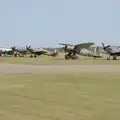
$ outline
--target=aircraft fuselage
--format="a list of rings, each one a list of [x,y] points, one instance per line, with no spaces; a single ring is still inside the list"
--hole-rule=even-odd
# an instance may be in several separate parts
[[[82,49],[81,49],[77,51],[76,50],[76,54],[84,56],[92,56],[90,57],[94,56],[94,52],[91,50],[89,50],[84,48]],[[71,50],[67,50],[67,53],[73,53],[73,51]]]

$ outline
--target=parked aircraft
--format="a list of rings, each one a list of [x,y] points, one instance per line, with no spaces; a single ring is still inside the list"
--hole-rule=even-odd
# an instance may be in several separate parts
[[[15,46],[11,47],[11,48],[13,52],[15,57],[20,56],[25,56],[23,55],[27,54],[28,51],[27,51],[26,47],[20,47]]]
[[[109,55],[107,58],[107,60],[110,60],[111,55],[113,58],[113,60],[117,60],[117,56],[120,56],[120,48],[118,47],[111,47],[110,45],[106,46],[105,47],[104,43],[102,43],[103,48],[105,52]]]
[[[45,50],[48,50],[49,52],[48,56],[56,57],[58,55],[58,51],[57,50],[52,48],[49,48]]]
[[[1,57],[3,53],[5,55],[10,54],[11,56],[12,52],[12,49],[6,48],[0,48],[0,55]]]
[[[30,57],[33,57],[33,53],[35,58],[36,57],[42,55],[46,55],[55,57],[57,55],[57,51],[52,49],[53,50],[49,50],[51,51],[44,49],[46,48],[33,48],[30,46],[26,46],[26,49],[31,53]]]
[[[59,43],[58,44],[65,46],[64,49],[65,55],[65,59],[70,59],[70,58],[74,59],[78,59],[77,58],[76,54],[84,56],[94,57],[94,60],[96,58],[100,58],[101,57],[100,54],[99,48],[95,48],[94,50],[87,49],[91,46],[95,44],[91,42],[87,42],[89,43],[84,43],[73,45],[69,44]],[[67,51],[68,54],[66,54]]]

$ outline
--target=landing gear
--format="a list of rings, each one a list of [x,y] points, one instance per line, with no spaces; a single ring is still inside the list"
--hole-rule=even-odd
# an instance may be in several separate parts
[[[19,56],[20,58],[20,53],[18,52],[14,52],[14,57],[18,57]]]
[[[17,53],[14,53],[14,57],[17,57]]]
[[[117,60],[117,57],[115,56],[113,56],[113,60]]]
[[[30,57],[32,58],[33,56],[31,53]]]
[[[108,57],[107,60],[110,60],[110,57]]]
[[[108,55],[107,60],[110,60],[110,56],[109,57]]]
[[[36,53],[34,56],[35,57],[37,57]]]
[[[37,57],[37,55],[36,54],[32,55],[31,53],[30,57],[32,58],[33,57]]]
[[[113,60],[117,60],[117,56],[113,56]],[[110,60],[110,56],[106,58],[108,59],[106,60]]]
[[[67,60],[70,59],[70,55],[68,54],[66,55],[65,56],[66,61]]]
[[[71,58],[74,60],[78,58],[76,55],[71,55]]]
[[[71,59],[75,60],[75,59],[79,58],[75,55],[77,54],[72,54],[72,56],[70,52],[69,54],[66,54],[65,57],[66,60]]]

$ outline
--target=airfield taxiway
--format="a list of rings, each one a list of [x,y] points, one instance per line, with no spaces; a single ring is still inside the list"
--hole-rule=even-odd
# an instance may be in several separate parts
[[[99,72],[103,73],[101,72],[109,72],[120,73],[120,65],[28,65],[14,64],[0,63],[0,74],[18,74],[33,73],[54,73],[56,72],[59,73],[57,72],[62,73],[69,72],[76,73],[87,72],[92,73]]]

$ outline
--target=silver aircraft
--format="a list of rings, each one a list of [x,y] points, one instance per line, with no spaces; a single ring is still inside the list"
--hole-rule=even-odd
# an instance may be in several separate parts
[[[103,49],[108,55],[107,60],[110,60],[111,57],[113,57],[113,60],[117,60],[117,57],[120,56],[120,47],[111,47],[111,45],[105,46],[104,43],[102,43]]]
[[[11,48],[6,48],[0,47],[0,56],[1,56],[5,55],[3,56],[12,55],[12,53],[13,53]]]
[[[22,56],[22,57],[27,54],[27,50],[26,47],[22,47],[15,46],[11,47],[11,48],[15,57],[20,56],[18,57]]]
[[[58,53],[55,49],[46,50],[48,49],[42,48],[33,48],[30,46],[26,46],[26,48],[30,53],[31,54],[30,57],[33,57],[33,54],[35,58],[36,57],[42,55],[46,55],[50,56],[55,57],[59,54]]]

